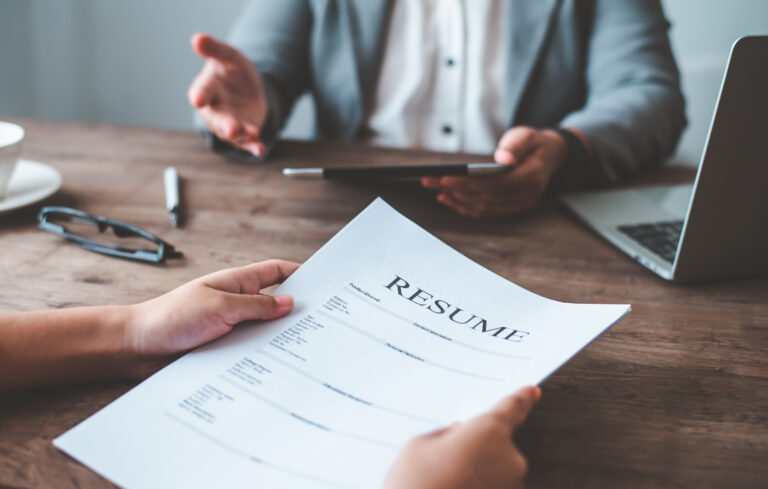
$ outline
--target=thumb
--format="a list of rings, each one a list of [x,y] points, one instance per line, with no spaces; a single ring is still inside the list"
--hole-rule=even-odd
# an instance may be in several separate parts
[[[220,41],[209,35],[204,33],[197,33],[191,37],[190,42],[193,50],[201,57],[209,59],[213,59],[222,63],[231,65],[236,64],[242,59],[241,53],[236,49],[224,42]]]
[[[535,141],[538,131],[534,128],[523,126],[519,126],[508,130],[504,133],[499,141],[494,157],[497,163],[506,164],[520,164],[525,158],[534,148]]]
[[[524,421],[532,408],[538,401],[541,396],[541,389],[535,386],[528,386],[520,389],[514,394],[503,399],[489,412],[492,414],[501,417],[505,423],[509,426],[511,432],[517,430]]]
[[[454,422],[449,425],[436,429],[423,435],[423,437],[430,438],[439,437],[448,432],[462,425],[460,422]]]
[[[293,297],[289,295],[283,295],[271,296],[259,294],[253,295],[245,294],[225,293],[226,299],[226,319],[229,324],[235,324],[249,320],[267,320],[277,318],[285,315],[292,310],[294,304]]]

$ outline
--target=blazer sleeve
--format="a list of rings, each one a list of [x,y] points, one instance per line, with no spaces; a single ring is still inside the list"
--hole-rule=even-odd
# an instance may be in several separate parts
[[[266,127],[262,130],[262,139],[267,149],[264,156],[254,159],[264,159],[268,155],[298,96],[309,88],[308,48],[311,25],[311,15],[307,0],[249,0],[234,26],[229,36],[229,42],[246,56],[260,72],[267,101],[269,105],[269,114]],[[248,154],[235,149],[206,130],[204,123],[196,116],[196,125],[202,129],[210,146],[218,151]]]
[[[614,183],[644,168],[655,165],[663,158],[672,154],[686,124],[684,99],[680,89],[679,73],[671,49],[667,34],[669,27],[659,0],[595,0],[592,30],[587,46],[587,62],[586,71],[587,93],[586,103],[581,109],[566,116],[559,125],[581,130],[587,137],[591,146],[594,165],[590,180],[602,183]]]

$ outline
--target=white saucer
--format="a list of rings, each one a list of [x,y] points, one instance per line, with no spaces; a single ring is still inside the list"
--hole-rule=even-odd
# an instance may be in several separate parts
[[[62,185],[62,176],[55,168],[43,163],[23,159],[19,159],[10,180],[7,193],[4,199],[0,199],[0,213],[11,211],[40,201],[55,193]]]

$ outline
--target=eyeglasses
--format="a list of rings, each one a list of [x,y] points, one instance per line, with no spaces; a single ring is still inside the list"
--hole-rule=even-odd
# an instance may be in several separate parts
[[[64,207],[49,206],[42,209],[38,215],[39,228],[65,238],[78,244],[85,249],[106,255],[152,263],[164,263],[166,259],[182,258],[183,254],[175,249],[173,245],[148,232],[128,224],[92,215],[75,209]],[[139,239],[143,242],[148,241],[156,245],[156,249],[132,248],[101,243],[87,236],[97,231],[96,237],[100,237],[109,227],[117,238]],[[80,228],[81,233],[70,232],[64,224]]]

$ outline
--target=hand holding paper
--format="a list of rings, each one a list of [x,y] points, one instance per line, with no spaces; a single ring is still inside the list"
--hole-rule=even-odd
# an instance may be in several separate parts
[[[412,487],[422,489],[460,489],[473,488],[496,489],[517,489],[523,487],[523,480],[527,470],[527,463],[512,440],[512,436],[541,396],[541,391],[536,387],[525,387],[498,403],[494,408],[464,424],[456,423],[448,427],[418,437],[409,442],[402,451],[387,479],[385,489],[398,489]]]
[[[293,301],[290,295],[266,296],[259,293],[261,288],[281,282],[297,269],[298,264],[276,260],[225,270],[199,278],[155,299],[136,305],[64,308],[55,310],[0,314],[0,391],[37,387],[46,385],[112,378],[144,378],[172,360],[178,355],[221,336],[230,331],[235,324],[248,319],[272,319],[286,314],[292,309]]]
[[[270,320],[287,314],[293,306],[293,298],[289,295],[262,295],[260,290],[269,286],[281,283],[298,268],[300,264],[279,260],[270,260],[237,268],[227,269],[204,276],[155,299],[133,306],[134,314],[127,333],[130,339],[132,350],[145,359],[162,358],[202,345],[227,333],[238,323],[248,320]]]
[[[393,210],[379,199],[349,223],[275,292],[292,295],[297,300],[291,314],[271,322],[240,326],[225,337],[184,356],[55,441],[57,446],[119,485],[132,488],[173,487],[350,488],[381,487],[400,450],[412,437],[479,415],[511,391],[540,382],[628,312],[628,306],[560,303],[535,295],[470,261]],[[456,434],[469,433],[459,426]]]

